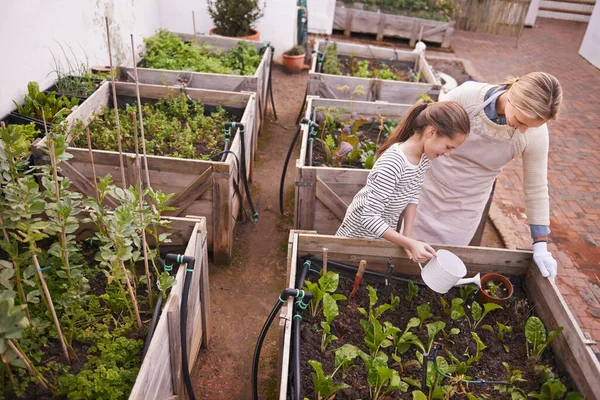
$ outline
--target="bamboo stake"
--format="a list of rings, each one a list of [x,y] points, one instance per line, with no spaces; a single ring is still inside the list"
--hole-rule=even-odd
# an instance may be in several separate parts
[[[42,386],[46,389],[48,389],[48,386],[42,377],[31,365],[25,356],[16,346],[11,339],[8,339],[7,341],[10,348],[15,352],[18,357],[18,358],[22,360],[26,368],[31,374],[35,376]]]
[[[142,144],[142,148],[144,160],[145,174],[147,188],[151,186],[147,161],[146,145],[144,131],[143,119],[141,103],[139,87],[139,81],[137,67],[136,62],[134,42],[133,38],[133,34],[130,34],[131,41],[133,60],[135,80],[136,93],[137,97],[138,111],[140,122],[140,128]]]
[[[132,113],[134,136],[134,140],[136,159],[137,182],[139,202],[140,218],[142,229],[142,239],[144,262],[146,275],[149,300],[150,307],[153,308],[152,282],[149,267],[148,256],[147,252],[145,228],[143,224],[143,201],[141,177],[141,165],[139,155],[139,150],[137,128],[137,119],[134,112]]]
[[[21,282],[21,277],[20,270],[16,262],[11,257],[11,261],[15,270],[17,285],[19,291],[19,295],[21,302],[21,304],[26,306],[25,310],[28,321],[31,322],[31,319],[22,283]],[[10,239],[7,230],[3,226],[2,230],[6,241],[10,243]],[[3,224],[3,220],[0,216],[0,224],[4,225]]]
[[[90,159],[93,178],[93,181],[95,185],[95,189],[96,199],[99,205],[100,201],[99,192],[96,185],[97,185],[97,177],[95,169],[95,165],[93,155],[91,143],[91,139],[89,127],[86,130],[88,149]]]
[[[14,388],[15,384],[15,382],[11,367],[6,354],[0,354],[0,357],[2,361],[6,366],[9,377],[11,384]]]
[[[43,274],[40,268],[39,262],[36,254],[34,252],[32,255],[33,262],[42,285],[43,291],[45,295],[52,317],[54,323],[57,330],[58,335],[61,345],[62,349],[64,353],[68,363],[70,363],[70,357],[68,353],[67,347],[56,313],[51,296],[49,291]]]
[[[323,261],[322,274],[324,277],[327,273],[327,269],[328,253],[328,248],[323,248]]]
[[[141,318],[139,312],[137,301],[130,282],[124,262],[120,259],[119,263],[123,271],[125,277],[127,288],[133,304],[136,318],[137,322],[138,328],[141,328],[142,326]]]
[[[194,39],[194,43],[197,44],[197,32],[196,28],[195,13],[193,9],[192,11],[193,23]]]
[[[56,200],[57,206],[60,201],[60,185],[58,179],[58,165],[56,157],[55,149],[54,136],[48,132],[44,111],[42,109],[42,114],[44,125],[45,134],[48,141],[48,146],[54,182],[55,184]],[[61,226],[60,238],[61,246],[61,251],[63,255],[65,267],[66,267],[69,286],[71,285],[71,280],[69,256],[67,245],[67,241],[66,230],[64,226]],[[61,225],[63,225],[63,219],[61,214],[57,210],[57,217]]]
[[[122,186],[124,190],[127,188],[127,185],[123,160],[121,135],[119,115],[117,101],[116,88],[112,60],[112,55],[110,38],[108,17],[105,17],[107,35],[107,39],[109,56],[109,62],[111,78],[112,90],[113,101],[115,112],[115,117],[116,127],[118,142],[119,158],[122,182]],[[135,57],[134,59],[134,66],[135,64]]]

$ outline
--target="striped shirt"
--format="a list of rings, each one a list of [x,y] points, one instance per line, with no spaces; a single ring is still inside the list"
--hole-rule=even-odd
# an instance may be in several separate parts
[[[367,179],[366,186],[359,191],[348,208],[344,219],[336,235],[345,237],[380,238],[391,227],[396,228],[400,215],[408,204],[418,204],[419,192],[429,165],[429,159],[423,154],[418,165],[411,164],[398,144],[394,144],[377,160]]]

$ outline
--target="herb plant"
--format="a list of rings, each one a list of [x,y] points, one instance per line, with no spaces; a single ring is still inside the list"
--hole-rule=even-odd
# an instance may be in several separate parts
[[[74,97],[69,99],[65,96],[58,96],[56,92],[52,92],[48,94],[40,91],[38,82],[28,82],[28,91],[23,100],[23,106],[14,101],[13,102],[17,108],[17,112],[22,115],[39,119],[44,120],[48,123],[59,123],[65,119],[71,112],[73,107],[79,105],[79,99]]]
[[[342,389],[349,387],[347,384],[343,383],[336,385],[333,384],[333,375],[324,375],[322,364],[318,361],[310,360],[309,363],[313,368],[314,372],[310,372],[313,379],[313,383],[315,390],[315,400],[326,400],[330,398],[334,393]]]
[[[525,325],[525,336],[527,344],[527,353],[528,357],[532,357],[539,358],[543,352],[553,339],[562,332],[564,328],[560,327],[547,333],[544,324],[538,317],[532,316],[527,321]]]
[[[309,291],[313,294],[313,298],[309,303],[312,317],[315,317],[322,309],[321,302],[323,301],[325,294],[331,294],[330,298],[334,301],[342,300],[346,300],[346,296],[333,293],[337,290],[339,282],[339,274],[329,270],[325,275],[320,277],[316,283],[306,280],[304,289]]]
[[[249,34],[251,29],[255,22],[263,16],[263,11],[260,7],[259,0],[208,0],[208,11],[215,25],[215,32],[220,35],[236,37],[244,36]]]

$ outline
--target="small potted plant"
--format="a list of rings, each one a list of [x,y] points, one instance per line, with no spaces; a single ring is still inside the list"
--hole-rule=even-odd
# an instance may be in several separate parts
[[[304,66],[305,54],[305,50],[303,46],[295,46],[288,50],[283,53],[283,63],[286,70],[291,73],[296,73],[301,72]]]
[[[500,274],[493,273],[489,273],[481,276],[481,286],[479,292],[479,298],[482,303],[493,303],[501,305],[504,305],[513,294],[513,287],[508,278]]]
[[[216,27],[212,29],[208,32],[212,35],[218,35],[250,40],[260,40],[260,34],[253,26],[257,20],[263,16],[263,10],[260,8],[258,0],[207,0],[208,4],[208,11]]]

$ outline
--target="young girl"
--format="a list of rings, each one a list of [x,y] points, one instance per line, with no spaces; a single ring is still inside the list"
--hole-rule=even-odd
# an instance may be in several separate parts
[[[440,156],[449,156],[452,151],[464,142],[470,129],[469,116],[458,102],[441,102],[430,104],[415,104],[377,152],[378,159],[368,176],[366,186],[356,194],[336,235],[345,237],[384,238],[404,248],[413,260],[419,262],[426,261],[437,254],[430,245],[410,238],[418,202],[419,191],[430,161]],[[403,235],[395,231],[400,215],[405,210]]]

